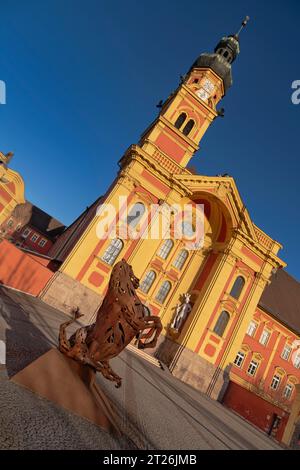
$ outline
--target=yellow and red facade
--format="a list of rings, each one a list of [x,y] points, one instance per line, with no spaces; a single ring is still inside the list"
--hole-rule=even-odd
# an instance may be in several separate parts
[[[187,166],[199,146],[201,139],[219,113],[216,107],[228,88],[228,80],[223,73],[229,70],[231,57],[223,43],[208,60],[220,62],[222,73],[217,74],[218,67],[204,66],[206,58],[195,63],[178,87],[163,104],[158,116],[143,134],[138,144],[130,147],[120,161],[120,171],[100,203],[115,207],[116,220],[106,224],[108,232],[121,229],[126,211],[136,205],[143,206],[146,214],[139,226],[138,238],[99,238],[99,222],[103,214],[95,212],[69,250],[53,280],[53,286],[71,286],[69,298],[75,297],[76,285],[80,285],[86,297],[91,293],[101,302],[107,288],[113,264],[124,258],[132,265],[135,274],[143,283],[151,271],[151,282],[146,290],[139,289],[138,295],[154,315],[159,315],[163,325],[163,331],[155,355],[168,365],[173,374],[214,398],[221,400],[267,432],[270,427],[273,413],[281,417],[281,427],[276,438],[282,441],[287,425],[291,430],[298,413],[294,410],[293,424],[289,420],[293,401],[300,378],[300,371],[287,361],[282,360],[279,352],[286,341],[298,340],[298,335],[259,307],[259,301],[274,272],[285,267],[285,263],[277,256],[281,246],[253,223],[232,177],[195,175]],[[201,249],[186,250],[185,240],[170,237],[168,251],[164,250],[166,239],[150,237],[151,226],[161,218],[161,210],[177,207],[179,212],[186,205],[202,204],[204,208],[204,240]],[[192,309],[181,331],[177,334],[170,328],[178,304],[187,291],[191,294]],[[287,404],[268,393],[274,376],[275,370],[282,375],[282,386],[290,381],[295,388]],[[250,376],[247,371],[254,357],[259,363],[258,376]],[[264,328],[270,332],[267,348],[258,341]],[[250,416],[256,410],[266,410],[264,419],[260,421]],[[251,321],[257,322],[257,330],[253,337],[246,333]],[[117,254],[112,263],[106,261],[111,245]],[[239,406],[251,393],[252,409]],[[244,354],[242,364],[234,364],[240,351]],[[237,278],[241,283],[241,290],[234,295]],[[177,263],[183,251],[187,251],[183,264]],[[58,295],[52,294],[53,299],[66,294],[67,287]],[[61,305],[65,306],[68,302],[62,298]],[[162,286],[167,287],[162,297]],[[150,210],[156,204],[156,212]],[[48,282],[48,293],[52,288]],[[230,38],[229,43],[238,39]],[[261,375],[262,381],[256,382]]]

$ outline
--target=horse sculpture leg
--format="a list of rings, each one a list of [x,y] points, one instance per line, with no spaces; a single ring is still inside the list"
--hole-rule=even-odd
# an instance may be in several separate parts
[[[138,348],[141,349],[152,348],[156,346],[157,342],[157,340],[162,330],[162,326],[160,318],[155,316],[149,316],[145,321],[145,326],[144,324],[143,330],[150,328],[151,328],[150,331],[139,336]],[[155,331],[155,335],[153,339],[153,340],[148,343],[144,343],[140,340],[150,338],[153,334]],[[154,325],[148,325],[148,323],[151,323],[152,321]]]

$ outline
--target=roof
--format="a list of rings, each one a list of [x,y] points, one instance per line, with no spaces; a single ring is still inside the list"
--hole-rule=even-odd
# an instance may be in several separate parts
[[[284,270],[278,270],[271,278],[271,283],[265,288],[258,305],[292,329],[294,331],[300,334],[300,282],[294,278]]]
[[[65,229],[65,225],[42,210],[36,206],[31,203],[27,201],[23,204],[20,204],[16,206],[12,214],[12,216],[19,220],[21,220],[23,224],[29,225],[34,228],[42,234],[49,238],[54,238],[62,233]]]

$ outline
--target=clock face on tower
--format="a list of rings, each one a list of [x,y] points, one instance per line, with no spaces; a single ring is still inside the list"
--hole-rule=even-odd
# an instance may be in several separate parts
[[[202,99],[202,100],[207,101],[207,99],[208,99],[210,95],[204,88],[200,88],[200,89],[196,91],[197,96]]]
[[[203,88],[210,94],[212,93],[214,89],[214,85],[209,79],[205,79],[203,83],[202,84]]]

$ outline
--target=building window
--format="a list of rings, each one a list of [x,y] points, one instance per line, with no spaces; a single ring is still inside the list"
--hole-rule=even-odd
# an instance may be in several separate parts
[[[19,232],[21,231],[21,224],[18,224],[16,228],[16,231]]]
[[[256,331],[257,327],[257,323],[253,322],[255,321],[250,321],[247,331],[247,334],[252,337],[253,337]]]
[[[177,129],[180,129],[183,124],[185,121],[187,117],[186,113],[181,113],[174,124]]]
[[[127,221],[127,223],[132,229],[135,228],[140,221],[145,212],[145,207],[143,203],[139,202],[135,204],[134,204],[132,208],[130,210],[128,214]]]
[[[35,233],[34,233],[31,238],[31,241],[34,243],[38,240],[39,236]]]
[[[245,284],[245,280],[242,276],[238,276],[236,279],[230,292],[231,297],[236,298],[234,299],[238,300],[241,294],[243,288]]]
[[[185,134],[187,137],[193,128],[195,123],[191,118],[185,126],[182,132],[183,132],[184,136]]]
[[[159,303],[163,304],[167,297],[171,289],[171,283],[168,281],[164,281],[159,290],[155,298]]]
[[[105,251],[101,259],[105,262],[110,265],[113,265],[121,251],[122,251],[124,245],[122,240],[120,239],[113,239]]]
[[[286,344],[282,352],[281,357],[282,358],[285,360],[289,360],[290,354],[292,349],[291,346],[290,346]]]
[[[41,239],[39,243],[40,248],[41,247],[44,247],[46,245],[47,241],[46,239]]]
[[[247,373],[252,376],[254,376],[257,370],[258,366],[258,362],[257,362],[253,360],[252,360],[249,365]]]
[[[165,260],[166,260],[170,253],[174,245],[173,241],[169,239],[166,239],[159,249],[157,253],[158,256]]]
[[[25,229],[23,232],[22,236],[25,238],[27,238],[31,231],[30,229],[26,228]]]
[[[183,267],[188,257],[188,251],[183,249],[184,250],[181,250],[173,263],[173,265],[176,269],[181,270]]]
[[[238,353],[234,361],[234,363],[237,367],[241,367],[245,357],[245,354],[242,352],[238,352]]]
[[[283,397],[287,399],[290,399],[292,395],[293,391],[293,387],[294,388],[292,384],[288,383],[287,383],[284,389],[283,393]]]
[[[270,336],[270,332],[267,330],[263,330],[263,331],[260,338],[259,343],[265,346],[266,346],[269,340]]]
[[[270,388],[273,390],[277,390],[281,380],[280,376],[276,375],[274,375],[274,376],[271,383]]]
[[[216,323],[213,331],[219,336],[222,337],[224,333],[230,318],[230,316],[228,312],[224,311],[222,311]]]
[[[13,228],[12,227],[14,223],[13,219],[10,219],[7,223],[7,227],[9,228]]]
[[[156,277],[156,273],[153,271],[149,271],[146,275],[141,283],[140,288],[141,291],[145,293],[148,293]]]
[[[297,354],[293,362],[294,366],[295,367],[299,369],[300,367],[300,354]]]

